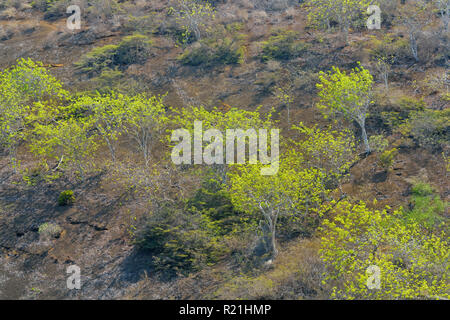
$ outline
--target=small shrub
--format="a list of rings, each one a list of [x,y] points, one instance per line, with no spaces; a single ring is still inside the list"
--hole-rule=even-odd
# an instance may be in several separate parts
[[[137,32],[143,34],[153,34],[157,32],[157,26],[156,21],[158,17],[155,13],[150,15],[140,16],[137,17],[133,16],[129,16],[125,22],[122,29],[126,32]]]
[[[36,167],[29,169],[27,168],[24,170],[22,178],[25,183],[27,183],[27,185],[33,186],[35,185],[43,179],[42,168],[40,167]]]
[[[417,99],[413,97],[407,96],[403,96],[398,99],[398,100],[396,104],[398,109],[402,111],[404,110],[409,111],[420,111],[425,109],[426,108],[426,104],[423,99]]]
[[[164,35],[171,38],[175,42],[177,46],[184,47],[197,41],[193,33],[186,33],[184,28],[177,23],[173,20],[168,20],[166,21],[161,21],[159,25],[156,29],[156,33],[160,35]]]
[[[296,40],[298,35],[295,31],[280,31],[274,35],[269,38],[269,40],[262,43],[263,45],[261,56],[261,61],[266,61],[274,59],[279,60],[288,60],[297,57],[307,50],[308,46],[305,42]]]
[[[224,236],[236,232],[242,232],[248,225],[249,217],[244,215],[244,213],[237,211],[232,204],[230,195],[228,191],[222,188],[221,184],[216,179],[212,179],[205,182],[202,187],[196,192],[194,196],[187,201],[186,206],[186,210],[194,213],[196,212],[201,214],[208,218],[213,228],[211,231],[218,236]]]
[[[39,226],[38,232],[41,237],[47,240],[54,238],[58,238],[62,232],[62,228],[58,225],[53,223],[45,223]]]
[[[185,275],[200,270],[206,266],[214,264],[237,250],[248,247],[248,243],[232,245],[229,244],[238,242],[237,237],[240,237],[250,229],[252,225],[249,217],[238,211],[234,208],[227,190],[223,189],[223,185],[214,179],[204,181],[201,188],[179,208],[172,205],[163,207],[146,217],[142,227],[136,231],[134,243],[140,249],[148,251],[154,256],[154,265],[157,270],[170,277],[176,276],[180,274]]]
[[[395,129],[410,117],[413,112],[422,111],[426,109],[426,104],[423,99],[417,99],[413,97],[407,96],[402,96],[397,98],[392,102],[381,97],[377,98],[382,106],[381,116],[381,120],[389,127]]]
[[[71,2],[72,1],[66,0],[51,0],[46,2],[42,1],[38,1],[33,5],[34,7],[39,9],[44,12],[44,19],[46,20],[53,21],[63,17],[66,16],[66,11],[68,6],[70,6]]]
[[[402,38],[398,37],[393,34],[387,34],[383,35],[381,39],[375,38],[377,37],[372,37],[368,44],[369,44],[369,54],[371,55],[372,59],[376,60],[379,58],[387,58],[392,61],[393,64],[398,63],[401,61],[408,60],[410,55],[409,52],[409,44],[407,39]]]
[[[438,94],[441,101],[446,103],[450,102],[450,93],[448,90],[448,79],[447,81],[448,76],[446,70],[443,71],[433,72],[427,75],[422,81],[418,82],[415,86],[416,90],[419,90],[421,93],[429,95],[434,94]]]
[[[257,85],[259,93],[265,95],[265,94],[269,94],[273,92],[273,88],[278,84],[279,84],[282,79],[282,76],[280,72],[264,71],[260,73],[259,73],[257,78],[254,84]]]
[[[374,135],[369,138],[369,144],[371,147],[372,151],[379,152],[383,152],[389,145],[389,141],[382,135]]]
[[[412,195],[411,204],[413,208],[409,211],[405,212],[405,219],[409,222],[416,222],[428,229],[430,229],[438,226],[438,224],[444,220],[441,215],[444,213],[448,203],[442,201],[439,195],[434,195],[434,190],[429,184],[422,182],[417,182],[412,188]]]
[[[150,50],[152,43],[146,36],[139,34],[135,34],[123,38],[123,39],[119,44],[116,52],[114,58],[114,64],[119,65],[127,66],[133,64],[141,64],[145,63],[150,54]]]
[[[72,190],[66,190],[62,192],[61,193],[58,198],[58,204],[61,206],[65,206],[73,204],[75,202],[75,198],[74,193]]]
[[[123,69],[132,64],[143,64],[150,55],[150,50],[152,42],[145,36],[139,34],[135,34],[124,38],[118,45],[108,45],[101,47],[94,48],[94,49],[82,57],[79,61],[75,63],[75,67],[82,73],[92,76],[98,75],[106,68],[114,69],[115,66]]]
[[[400,132],[406,136],[411,135],[418,146],[428,149],[432,151],[442,149],[450,140],[450,109],[446,109],[441,111],[437,110],[426,110],[422,112],[414,112],[408,121],[399,128]]]
[[[178,59],[183,65],[197,66],[202,65],[206,67],[210,67],[218,65],[223,65],[238,64],[242,62],[244,55],[244,49],[238,42],[230,38],[225,38],[223,39],[213,40],[209,39],[200,41],[200,43],[193,46],[185,51]]]
[[[101,72],[99,76],[92,79],[92,81],[96,83],[99,88],[99,91],[103,92],[104,91],[108,92],[111,88],[115,88],[115,85],[119,83],[121,79],[123,79],[124,75],[122,74],[124,73],[119,70],[115,69],[113,70],[109,68],[104,68]]]
[[[154,267],[164,275],[168,277],[172,277],[180,275],[185,275],[202,269],[204,266],[216,263],[226,251],[224,245],[220,242],[218,238],[210,233],[211,227],[206,217],[199,214],[193,213],[188,214],[172,207],[165,207],[147,216],[144,225],[136,232],[135,239],[135,244],[139,249],[148,251],[154,256]]]
[[[178,60],[184,65],[197,66],[210,63],[211,57],[209,47],[205,45],[197,45],[190,48],[192,49],[187,49],[183,54],[179,56]]]
[[[433,190],[433,189],[429,184],[421,182],[418,182],[413,186],[411,191],[414,196],[423,197],[432,195],[434,191]]]
[[[382,168],[386,170],[389,170],[392,166],[394,162],[394,160],[397,154],[398,153],[396,148],[394,148],[390,150],[385,150],[379,157],[379,163]]]
[[[82,57],[79,61],[75,63],[75,67],[81,72],[91,76],[101,73],[102,70],[106,68],[111,68],[114,64],[115,61],[114,58],[117,51],[118,47],[117,45],[106,45],[106,46],[94,48],[94,49]]]

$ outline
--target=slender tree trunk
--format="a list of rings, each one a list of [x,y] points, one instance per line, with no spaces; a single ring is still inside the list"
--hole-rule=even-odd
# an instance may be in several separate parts
[[[362,132],[362,137],[365,149],[365,151],[367,154],[371,152],[371,150],[369,144],[367,135],[364,123],[360,124],[360,125]]]
[[[191,25],[194,32],[194,34],[196,41],[202,40],[201,39],[201,37],[200,30],[197,24],[196,23],[192,23]]]
[[[342,28],[344,35],[344,39],[345,45],[348,45],[349,32],[350,28],[350,21],[348,21],[345,19],[341,22],[343,25],[343,30]]]
[[[57,171],[61,165],[63,161],[64,157],[64,155],[61,155],[60,159],[57,166],[53,169],[51,170],[56,171]]]
[[[349,28],[347,27],[345,27],[344,30],[344,44],[347,45],[348,43],[349,32]]]
[[[275,230],[273,230],[272,233],[272,242],[273,254],[273,258],[277,258],[276,257],[278,254],[278,249],[276,247],[276,243]]]
[[[271,224],[271,238],[273,253],[273,259],[275,259],[276,258],[278,254],[278,250],[276,244],[276,227],[278,215],[277,213],[276,216],[272,219]]]
[[[411,49],[413,56],[416,61],[419,61],[418,53],[417,42],[415,34],[412,31],[410,34],[410,43]]]
[[[148,149],[145,145],[144,149],[143,154],[144,152],[144,158],[146,167],[150,166],[149,165],[150,159]]]
[[[116,161],[115,148],[110,140],[106,136],[105,139],[109,148],[110,152],[113,162],[114,163],[116,163]]]

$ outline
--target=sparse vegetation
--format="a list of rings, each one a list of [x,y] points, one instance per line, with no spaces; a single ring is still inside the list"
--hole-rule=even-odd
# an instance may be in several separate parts
[[[450,141],[448,75],[448,1],[326,0],[250,0],[234,1],[212,0],[109,1],[105,0],[0,0],[0,248],[0,298],[43,299],[99,298],[126,299],[449,299],[448,182]],[[80,291],[66,291],[67,266],[78,265],[85,280]],[[381,6],[381,30],[365,30],[369,4]],[[81,30],[66,29],[67,5],[81,6]]]
[[[40,236],[44,239],[48,240],[50,239],[59,237],[62,231],[62,229],[59,225],[52,223],[45,223],[41,225],[40,224],[38,231]]]
[[[441,200],[440,196],[436,194],[432,187],[428,184],[420,182],[412,186],[412,196],[411,203],[413,207],[410,211],[405,211],[405,217],[407,221],[415,222],[430,230],[441,227],[440,224],[445,225],[445,220],[442,215],[445,211],[448,204]]]
[[[427,110],[414,112],[408,120],[400,129],[402,133],[406,135],[410,134],[419,146],[432,150],[440,149],[450,141],[449,132],[449,108],[441,111],[435,110]]]
[[[395,158],[396,154],[397,156],[398,150],[395,148],[392,149],[383,151],[379,156],[379,163],[382,168],[386,170],[389,170],[392,166],[394,162]]]
[[[225,65],[238,64],[243,62],[244,50],[242,46],[236,41],[230,38],[224,38],[226,39],[206,40],[201,41],[199,45],[194,45],[190,48],[187,48],[183,54],[178,57],[179,61],[183,64],[193,66],[200,66],[211,67],[217,65]]]
[[[192,34],[193,34],[195,40],[201,40],[202,31],[205,27],[208,21],[214,19],[214,9],[208,1],[190,0],[176,0],[176,6],[170,8],[170,12],[176,15],[177,21],[183,28],[183,37],[186,43]]]
[[[167,276],[171,277],[181,274],[186,274],[197,271],[207,266],[213,265],[230,254],[230,249],[225,244],[230,239],[251,226],[250,219],[235,209],[226,190],[222,189],[220,183],[213,179],[205,182],[192,198],[187,201],[183,209],[175,209],[171,206],[164,206],[155,212],[146,217],[144,226],[137,230],[135,242],[140,249],[147,250],[155,256],[155,267]]]
[[[308,49],[308,45],[304,41],[298,40],[297,41],[298,35],[295,31],[284,31],[282,30],[277,32],[266,41],[262,43],[262,48],[261,57],[262,61],[266,61],[274,59],[279,60],[288,60],[299,56]]]
[[[369,142],[370,145],[373,151],[378,152],[383,152],[389,145],[389,141],[382,135],[374,135],[370,137]]]
[[[61,192],[58,198],[58,204],[61,206],[67,206],[72,204],[75,202],[75,198],[74,193],[72,190],[66,190],[62,192]]]
[[[363,0],[307,0],[304,5],[309,10],[308,18],[311,24],[318,27],[330,29],[333,22],[337,22],[340,29],[344,36],[345,43],[348,42],[349,31],[351,27],[361,25],[361,20],[371,1]]]
[[[152,43],[146,36],[138,34],[124,37],[120,43],[116,45],[108,45],[101,47],[97,47],[82,57],[79,61],[75,63],[76,68],[81,72],[91,76],[97,75],[107,68],[111,69],[115,67],[122,68],[126,67],[132,64],[143,64],[150,55],[150,51]]]

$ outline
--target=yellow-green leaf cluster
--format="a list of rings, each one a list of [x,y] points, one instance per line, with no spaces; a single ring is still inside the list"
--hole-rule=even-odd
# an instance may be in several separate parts
[[[450,298],[449,273],[449,244],[445,237],[425,233],[417,223],[406,223],[402,218],[402,210],[393,211],[388,207],[382,211],[369,209],[364,203],[354,204],[347,202],[342,202],[333,209],[334,219],[326,219],[321,228],[321,255],[328,267],[325,283],[332,287],[332,297],[338,299],[415,299],[420,298],[431,299]],[[370,276],[366,271],[369,266],[377,266],[381,270],[380,289],[369,289],[367,282]]]

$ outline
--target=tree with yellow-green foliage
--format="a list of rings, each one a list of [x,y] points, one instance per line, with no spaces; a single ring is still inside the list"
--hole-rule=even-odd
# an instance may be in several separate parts
[[[223,132],[228,129],[237,129],[264,128],[268,129],[273,126],[272,113],[269,113],[265,118],[261,115],[260,108],[254,111],[249,111],[231,107],[227,110],[219,110],[219,108],[213,108],[211,111],[202,106],[190,106],[192,107],[183,108],[179,110],[174,110],[173,123],[180,127],[185,128],[190,131],[193,130],[194,121],[202,121],[204,130],[214,128]]]
[[[98,147],[96,136],[92,131],[94,127],[94,121],[90,118],[81,118],[69,117],[66,119],[62,119],[56,122],[50,121],[45,121],[48,123],[35,123],[32,135],[30,139],[30,148],[33,153],[46,159],[59,159],[59,165],[68,166],[78,174],[82,180],[85,178],[85,173],[90,163],[90,159]]]
[[[179,24],[183,27],[184,31],[183,36],[186,40],[193,34],[197,41],[201,39],[201,30],[206,24],[209,19],[214,19],[215,14],[215,10],[208,1],[198,0],[177,0],[177,4],[175,8],[171,8],[170,12],[174,13]]]
[[[272,119],[272,111],[264,117],[258,109],[254,111],[249,111],[231,107],[227,110],[220,110],[216,108],[209,110],[202,106],[198,107],[192,106],[187,108],[183,108],[179,110],[173,110],[174,116],[171,118],[172,126],[185,129],[190,132],[191,138],[194,134],[194,122],[198,121],[202,122],[202,128],[205,132],[210,129],[214,129],[220,131],[223,135],[228,130],[242,130],[243,135],[235,138],[238,144],[243,143],[246,148],[249,145],[246,140],[252,138],[256,138],[257,130],[264,129],[269,130],[274,127],[274,122]],[[221,180],[225,182],[228,169],[228,165],[214,164],[212,168]],[[206,137],[204,140],[205,147],[208,142],[216,142],[211,136],[210,141]],[[227,142],[224,136],[223,142]],[[226,158],[226,151],[224,155]]]
[[[149,96],[145,94],[140,94],[128,99],[124,117],[125,130],[126,132],[136,144],[138,149],[141,153],[146,166],[149,166],[152,149],[156,142],[160,140],[164,129],[164,125],[167,121],[166,108],[163,103],[164,96]]]
[[[340,181],[347,172],[356,159],[355,144],[353,137],[349,131],[339,132],[331,129],[308,128],[301,123],[293,127],[304,139],[288,141],[289,149],[280,160],[278,173],[271,176],[261,176],[259,165],[253,165],[233,166],[229,174],[230,193],[234,205],[242,210],[262,217],[270,233],[273,256],[277,255],[276,239],[277,225],[281,216],[287,217],[293,223],[305,224],[305,228],[314,227],[328,207],[329,195],[330,190],[340,185]]]
[[[62,89],[62,84],[48,72],[48,70],[39,62],[35,62],[30,59],[19,59],[16,64],[0,73],[0,148],[5,149],[11,158],[11,163],[15,169],[17,162],[16,150],[19,144],[23,139],[26,131],[26,119],[30,112],[32,105],[40,100],[59,99],[68,96],[68,93]]]
[[[233,205],[239,210],[253,214],[261,219],[268,228],[271,241],[272,256],[276,257],[278,253],[276,242],[277,225],[281,216],[288,217],[292,223],[299,223],[303,221],[316,221],[324,209],[323,204],[327,191],[322,183],[324,174],[317,168],[301,169],[298,164],[299,159],[294,156],[281,160],[278,173],[270,176],[261,175],[260,165],[238,165],[229,173],[230,179],[230,192]]]
[[[323,285],[331,286],[331,297],[337,299],[450,299],[449,272],[449,244],[444,235],[440,236],[424,232],[417,222],[406,222],[402,217],[402,209],[393,211],[388,207],[382,211],[369,209],[364,203],[354,204],[347,202],[341,202],[332,210],[331,214],[334,218],[325,220],[320,230],[322,235],[320,253],[328,268]],[[379,282],[374,277],[377,269],[379,273]]]
[[[321,170],[324,174],[324,184],[341,187],[340,181],[348,172],[352,164],[357,160],[356,147],[355,141],[353,135],[349,130],[341,131],[333,130],[330,126],[329,128],[321,129],[316,126],[309,128],[302,123],[292,128],[304,137],[304,139],[298,140],[291,140],[291,144],[298,150],[304,160],[304,164],[309,167]]]
[[[365,13],[372,1],[368,0],[307,0],[304,5],[308,11],[308,18],[311,24],[320,27],[325,27],[329,29],[332,21],[338,22],[340,28],[344,35],[346,44],[348,40],[349,29],[357,23],[357,19]]]
[[[282,105],[286,107],[287,111],[287,121],[288,127],[290,124],[290,112],[291,106],[294,101],[294,100],[293,94],[292,96],[293,90],[292,86],[288,85],[284,86],[280,86],[275,89],[275,95],[276,97]]]
[[[319,77],[320,81],[316,86],[320,90],[319,93],[320,100],[317,107],[324,112],[324,116],[334,115],[338,115],[357,122],[361,129],[362,138],[365,148],[366,154],[371,152],[365,126],[366,117],[367,117],[370,105],[373,103],[372,98],[372,92],[373,78],[368,70],[361,66],[353,69],[348,73],[339,69],[338,67],[333,67],[331,71],[327,73],[321,72]]]
[[[116,157],[117,141],[124,131],[124,125],[125,117],[128,105],[131,103],[131,98],[125,95],[119,93],[111,92],[112,93],[102,95],[98,94],[94,96],[83,95],[76,100],[71,107],[76,110],[84,110],[89,113],[96,131],[96,134],[100,136],[107,146],[110,151],[111,157],[113,162],[116,162]]]

